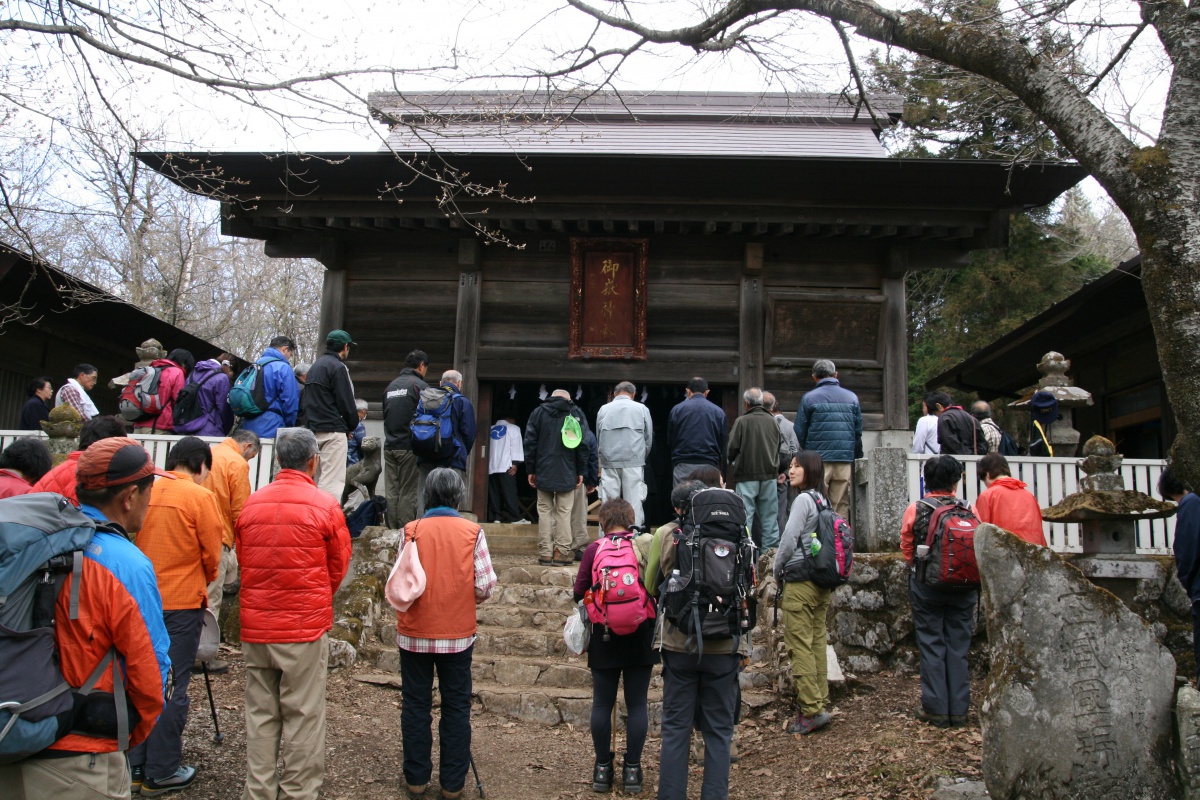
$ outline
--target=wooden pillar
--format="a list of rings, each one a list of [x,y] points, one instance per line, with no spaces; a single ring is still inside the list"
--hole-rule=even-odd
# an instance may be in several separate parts
[[[327,269],[324,275],[322,297],[319,320],[318,340],[315,344],[314,353],[318,354],[324,351],[324,338],[330,331],[343,328],[344,324],[345,297],[346,291],[346,273],[342,270]]]
[[[765,293],[762,276],[763,256],[763,244],[751,241],[746,246],[740,301],[739,364],[739,405],[741,393],[753,386],[762,386],[763,376],[765,313]]]
[[[485,411],[490,415],[490,401],[487,409],[481,407],[479,392],[477,363],[480,320],[482,273],[479,269],[481,258],[481,250],[476,240],[460,240],[458,261],[460,266],[477,268],[472,271],[461,271],[457,306],[453,368],[463,375],[462,391],[476,407],[478,432],[476,442],[467,464],[468,506],[483,521],[486,512],[487,450],[487,434],[490,418],[478,416]]]
[[[885,430],[907,430],[909,426],[908,416],[907,351],[907,319],[904,277],[907,265],[907,249],[903,246],[896,246],[889,249],[882,284],[882,291],[885,299],[883,332],[884,342],[884,374],[883,378],[884,422]]]

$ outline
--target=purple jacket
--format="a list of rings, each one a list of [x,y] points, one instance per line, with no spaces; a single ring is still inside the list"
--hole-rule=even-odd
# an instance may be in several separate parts
[[[229,379],[222,371],[220,365],[216,360],[210,359],[197,362],[188,382],[200,384],[198,399],[203,415],[189,423],[175,426],[175,433],[202,436],[226,436],[233,425],[233,414],[228,404],[228,398],[231,386]]]

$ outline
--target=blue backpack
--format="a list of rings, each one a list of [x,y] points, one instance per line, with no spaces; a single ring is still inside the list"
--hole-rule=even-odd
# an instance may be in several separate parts
[[[243,417],[257,417],[269,409],[269,402],[265,391],[264,368],[266,364],[283,360],[276,358],[270,358],[261,363],[254,362],[237,377],[229,393],[229,406],[235,415]]]
[[[114,695],[110,698],[92,694],[95,684],[107,669],[117,669],[111,648],[81,687],[70,687],[59,670],[54,618],[58,594],[68,575],[72,575],[69,610],[71,620],[78,617],[80,584],[83,570],[83,550],[95,534],[96,524],[60,495],[52,493],[32,493],[0,501],[0,764],[14,763],[48,748],[67,730],[101,735],[101,731],[89,731],[83,721],[96,711],[114,722],[120,749],[127,749],[130,724],[122,679],[114,674]]]
[[[411,437],[411,448],[415,455],[434,461],[447,463],[452,460],[458,449],[458,442],[454,435],[452,412],[455,393],[448,389],[440,387],[429,387],[422,390],[414,417],[410,425]]]

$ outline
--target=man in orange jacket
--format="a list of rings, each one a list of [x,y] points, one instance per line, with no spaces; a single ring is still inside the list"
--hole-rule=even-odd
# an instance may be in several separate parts
[[[249,496],[235,527],[241,571],[240,614],[242,646],[246,667],[246,694],[245,698],[247,781],[242,800],[275,800],[280,797],[316,800],[323,782],[325,761],[325,702],[329,652],[328,632],[333,624],[333,596],[347,572],[352,545],[340,505],[313,482],[320,456],[317,435],[305,428],[281,428],[276,433],[275,450],[280,469],[275,481]]]
[[[153,566],[128,538],[143,528],[155,475],[167,474],[157,470],[145,449],[133,439],[113,437],[91,445],[75,462],[78,484],[76,489],[82,513],[95,521],[97,528],[84,552],[78,597],[78,613],[73,620],[69,609],[74,577],[68,576],[57,596],[55,636],[63,677],[70,686],[81,687],[105,656],[113,650],[120,664],[102,672],[91,697],[112,699],[114,674],[122,675],[124,692],[137,717],[124,743],[99,733],[73,731],[61,737],[46,752],[14,764],[0,765],[0,795],[65,800],[76,798],[129,798],[129,771],[123,749],[146,739],[163,707],[163,692],[168,670],[168,635],[164,626]]]
[[[196,768],[182,765],[182,735],[189,707],[187,690],[200,636],[207,599],[207,586],[216,576],[220,558],[223,523],[214,495],[201,485],[212,466],[212,456],[208,444],[196,437],[183,437],[170,450],[165,464],[178,480],[158,482],[152,491],[149,512],[136,544],[153,562],[162,598],[163,619],[171,640],[169,651],[174,681],[173,691],[148,741],[130,750],[129,757],[133,784],[149,797],[183,789],[195,780]]]

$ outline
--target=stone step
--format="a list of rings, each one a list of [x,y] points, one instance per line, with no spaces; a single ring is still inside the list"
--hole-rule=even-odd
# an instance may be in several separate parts
[[[557,658],[492,655],[481,654],[474,657],[472,665],[473,681],[477,684],[496,684],[504,686],[516,686],[535,687],[546,690],[591,688],[591,673],[587,666],[586,656],[569,655]]]
[[[513,524],[485,522],[480,525],[484,530],[490,552],[499,555],[525,555],[536,556],[538,551],[538,527],[537,523],[525,524]],[[589,539],[594,539],[600,534],[597,525],[591,524],[587,526]]]
[[[570,605],[563,609],[548,609],[538,605],[520,605],[513,603],[496,603],[488,602],[477,607],[477,622],[481,625],[502,628],[534,630],[561,633],[564,625],[571,612]]]
[[[552,586],[570,588],[573,584],[577,571],[577,566],[544,566],[536,563],[535,559],[515,559],[505,557],[496,559],[493,564],[500,586],[524,585],[539,586]]]
[[[569,654],[562,636],[561,630],[531,630],[483,625],[478,628],[475,652],[481,655],[526,656],[534,657],[565,656]]]

